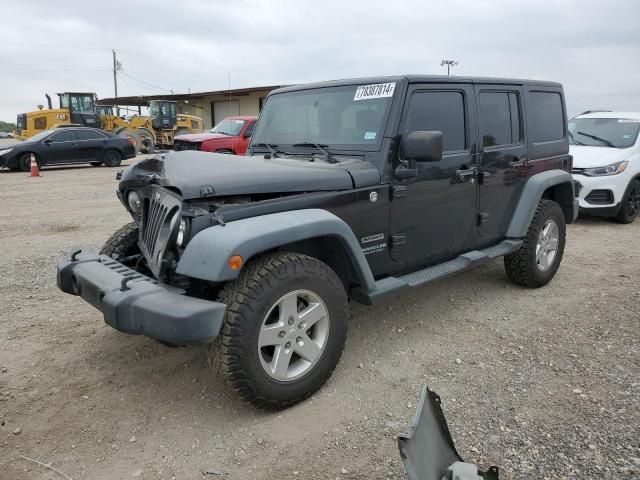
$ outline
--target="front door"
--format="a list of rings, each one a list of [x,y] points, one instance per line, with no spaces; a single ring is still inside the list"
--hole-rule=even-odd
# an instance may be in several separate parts
[[[42,152],[42,162],[47,165],[61,163],[73,163],[79,161],[79,151],[75,129],[67,129],[61,128],[60,131],[55,133],[43,141],[45,147]]]
[[[499,85],[476,85],[478,116],[480,139],[479,182],[479,204],[478,225],[479,235],[487,240],[493,237],[499,238],[504,235],[516,206],[526,176],[527,152],[524,136],[522,117],[522,93],[519,86]]]
[[[431,84],[427,85],[411,85],[408,91],[399,133],[402,137],[412,131],[441,131],[443,135],[444,153],[441,161],[417,163],[418,177],[403,182],[397,180],[392,186],[391,219],[391,254],[394,260],[400,262],[420,259],[425,263],[449,256],[460,250],[470,233],[475,233],[477,186],[475,173],[476,165],[475,151],[476,135],[475,106],[473,87],[467,84]]]

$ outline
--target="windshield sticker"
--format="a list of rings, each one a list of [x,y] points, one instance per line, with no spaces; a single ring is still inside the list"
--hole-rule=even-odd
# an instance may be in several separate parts
[[[366,133],[365,131],[364,138],[366,140],[373,140],[375,139],[377,135],[376,132],[368,131]]]
[[[640,119],[618,119],[618,123],[640,123]]]
[[[395,89],[396,82],[389,82],[391,83],[375,84],[362,86],[358,86],[354,97],[354,101],[358,101],[363,100],[379,98],[392,97]]]

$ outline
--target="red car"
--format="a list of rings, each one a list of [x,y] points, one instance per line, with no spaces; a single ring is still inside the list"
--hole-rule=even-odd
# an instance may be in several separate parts
[[[231,116],[224,119],[208,132],[199,134],[188,134],[176,136],[174,142],[174,150],[196,150],[241,155],[245,154],[258,117],[256,116]]]

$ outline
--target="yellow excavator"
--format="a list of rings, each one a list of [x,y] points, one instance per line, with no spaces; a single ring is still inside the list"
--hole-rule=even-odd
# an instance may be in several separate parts
[[[191,115],[177,113],[177,101],[153,100],[149,103],[149,116],[135,115],[127,119],[114,114],[113,107],[97,105],[97,96],[93,93],[66,92],[58,94],[59,108],[53,109],[51,97],[46,95],[49,109],[45,109],[40,104],[38,110],[17,115],[16,138],[23,140],[45,130],[62,126],[73,125],[101,128],[114,134],[134,138],[136,153],[153,151],[157,147],[165,148],[173,145],[175,136],[186,133],[203,133],[203,123],[201,118]]]

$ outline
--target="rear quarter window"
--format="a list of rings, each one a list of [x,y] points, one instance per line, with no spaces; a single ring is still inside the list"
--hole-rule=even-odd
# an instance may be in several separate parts
[[[557,92],[530,91],[528,105],[529,115],[529,128],[531,139],[534,143],[546,142],[560,140],[565,137],[565,118],[561,94]]]

